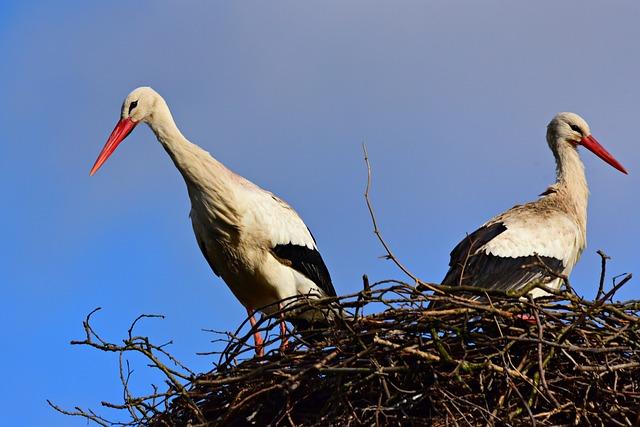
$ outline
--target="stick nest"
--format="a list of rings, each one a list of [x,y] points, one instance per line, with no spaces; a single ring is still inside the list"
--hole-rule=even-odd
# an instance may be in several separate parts
[[[105,342],[91,327],[89,316],[84,324],[87,339],[73,343],[120,353],[121,380],[124,388],[123,404],[103,403],[124,413],[126,419],[114,422],[90,410],[68,411],[50,404],[64,414],[81,416],[100,424],[171,426],[200,425],[310,425],[452,425],[640,425],[640,301],[612,302],[616,291],[630,279],[630,275],[618,282],[609,292],[599,291],[596,301],[587,301],[568,291],[557,292],[555,297],[524,301],[516,295],[490,295],[475,288],[447,289],[426,284],[412,286],[396,281],[384,281],[350,296],[309,302],[316,308],[339,307],[348,315],[335,318],[328,326],[301,333],[290,331],[290,351],[278,352],[278,321],[282,312],[262,319],[256,327],[268,335],[271,347],[264,358],[254,357],[250,330],[243,326],[234,334],[224,333],[225,348],[212,372],[196,375],[170,355],[164,346],[153,345],[148,338],[132,334],[137,318],[122,345]],[[165,377],[169,387],[163,392],[156,386],[148,396],[132,396],[127,385],[131,371],[123,356],[130,352],[142,353]],[[424,292],[425,288],[436,289],[436,293]],[[435,300],[438,308],[427,307]],[[475,295],[480,301],[468,299]]]
[[[345,316],[332,316],[326,327],[289,332],[290,350],[281,354],[277,349],[278,321],[289,313],[287,309],[261,319],[255,328],[266,334],[272,349],[262,358],[254,357],[246,320],[235,333],[221,333],[224,351],[206,355],[219,357],[212,372],[197,375],[168,352],[167,344],[156,345],[147,337],[134,334],[135,325],[144,318],[163,316],[142,315],[134,321],[121,345],[106,341],[95,331],[90,322],[94,310],[84,321],[85,339],[71,343],[118,354],[123,395],[123,403],[101,402],[121,416],[115,421],[90,409],[66,410],[48,401],[54,409],[69,416],[80,416],[101,426],[208,426],[283,425],[296,426],[399,425],[434,426],[555,425],[640,426],[640,301],[614,302],[615,293],[631,279],[630,273],[605,292],[604,283],[607,256],[601,252],[602,268],[597,294],[593,302],[576,296],[565,276],[563,292],[545,289],[554,295],[548,299],[522,300],[533,287],[545,287],[534,283],[519,292],[506,293],[462,286],[448,287],[422,282],[397,260],[381,235],[369,197],[371,169],[366,148],[362,146],[368,174],[365,196],[375,233],[391,261],[413,281],[412,285],[389,279],[370,286],[365,276],[363,292],[325,300],[299,301],[323,312],[342,312]],[[126,355],[133,353],[144,356],[151,368],[158,370],[166,385],[162,387],[152,385],[151,393],[141,396],[133,395],[128,384],[132,373]],[[541,259],[538,264],[530,267],[546,269]]]

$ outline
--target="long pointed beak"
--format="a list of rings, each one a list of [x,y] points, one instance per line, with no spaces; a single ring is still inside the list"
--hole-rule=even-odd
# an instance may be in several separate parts
[[[119,144],[130,134],[137,124],[138,123],[129,118],[124,118],[119,121],[113,130],[106,143],[95,162],[90,172],[90,176],[93,176],[95,173],[116,149]]]
[[[628,174],[627,170],[595,139],[591,134],[581,139],[580,144],[582,145],[606,162],[613,167],[625,174]]]

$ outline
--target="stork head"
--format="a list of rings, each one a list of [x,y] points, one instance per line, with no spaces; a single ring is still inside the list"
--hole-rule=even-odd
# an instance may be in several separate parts
[[[142,122],[146,122],[153,113],[155,109],[156,104],[160,98],[160,96],[155,90],[150,87],[140,87],[133,90],[124,100],[121,111],[121,119],[126,119],[128,118],[137,123]]]
[[[157,105],[162,99],[156,91],[149,87],[139,87],[131,92],[125,99],[122,106],[120,119],[116,125],[90,171],[90,176],[96,172],[115,150],[120,143],[128,136],[138,123],[144,122],[148,123],[152,119]]]
[[[583,118],[574,113],[567,112],[563,112],[558,114],[552,119],[547,128],[547,140],[552,151],[556,153],[567,147],[571,147],[575,149],[579,146],[583,146],[595,154],[610,165],[620,171],[626,174],[628,173],[624,167],[592,136],[589,126]]]

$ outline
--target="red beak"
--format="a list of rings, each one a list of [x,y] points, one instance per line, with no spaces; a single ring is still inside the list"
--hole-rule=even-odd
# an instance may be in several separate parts
[[[628,174],[627,170],[593,137],[593,136],[589,135],[581,139],[580,144],[588,149],[603,160],[618,170],[625,174]]]
[[[90,176],[93,176],[95,173],[116,149],[119,144],[128,136],[137,124],[138,123],[129,118],[125,118],[120,120],[115,127],[98,157],[95,162],[90,172]]]

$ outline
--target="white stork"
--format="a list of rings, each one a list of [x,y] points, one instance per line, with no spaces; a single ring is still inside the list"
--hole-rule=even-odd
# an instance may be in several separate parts
[[[268,314],[277,311],[283,299],[298,295],[319,297],[336,295],[328,270],[318,250],[313,236],[298,214],[284,201],[231,171],[204,150],[186,139],[176,125],[165,101],[157,92],[148,87],[140,87],[131,92],[123,102],[120,118],[90,172],[92,176],[140,122],[148,124],[184,178],[191,203],[190,217],[198,245],[214,273],[220,276],[247,310],[252,327],[256,324],[254,313],[257,308]],[[263,339],[257,331],[254,336],[257,355],[263,355]],[[286,347],[284,321],[281,319],[282,350]],[[304,319],[314,315],[308,311],[301,315]]]
[[[563,282],[557,275],[569,275],[586,245],[587,206],[589,193],[583,165],[577,150],[578,146],[584,146],[613,167],[626,174],[626,170],[609,152],[605,150],[591,134],[588,124],[578,115],[566,112],[557,114],[547,127],[547,141],[556,161],[556,182],[540,195],[538,200],[514,207],[490,220],[461,241],[450,254],[449,270],[441,284],[451,286],[466,285],[499,290],[520,290],[534,280],[552,289],[558,289]],[[530,293],[534,298],[548,294],[541,289],[536,288]],[[538,260],[538,256],[548,268],[531,268]]]

